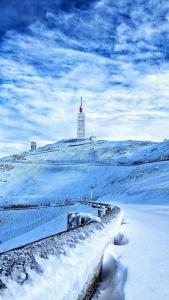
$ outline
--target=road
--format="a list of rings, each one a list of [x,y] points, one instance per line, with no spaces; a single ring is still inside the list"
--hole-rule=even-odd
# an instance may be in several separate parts
[[[58,162],[52,161],[54,162],[48,161],[26,161],[22,160],[24,161],[19,161],[3,162],[3,164],[15,164],[22,165],[20,164],[27,165],[33,165],[46,166],[73,167],[95,167],[121,167],[134,167],[142,165],[150,164],[155,163],[160,163],[169,160],[159,160],[143,162],[124,163],[117,162],[115,163],[96,162],[92,163],[88,162],[70,162],[72,163],[66,162]]]
[[[116,245],[116,249],[118,256],[122,265],[128,269],[128,275],[125,287],[125,299],[128,300],[144,300],[142,299],[151,300],[165,300],[169,299],[169,290],[168,286],[169,272],[168,264],[169,266],[169,237],[168,233],[169,223],[169,206],[151,205],[124,205],[125,215],[125,223],[123,227],[123,232],[129,240],[128,244],[120,247]]]

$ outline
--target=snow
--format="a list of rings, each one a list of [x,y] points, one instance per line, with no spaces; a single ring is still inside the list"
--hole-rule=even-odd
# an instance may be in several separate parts
[[[62,203],[67,199],[76,201],[83,197],[88,197],[90,192],[90,185],[94,187],[94,197],[99,198],[110,193],[111,198],[115,201],[130,203],[168,203],[169,195],[169,187],[168,183],[169,171],[169,161],[167,161],[169,155],[169,141],[165,141],[160,143],[129,141],[121,142],[99,141],[94,142],[88,141],[80,142],[74,141],[62,141],[52,145],[48,145],[33,152],[26,152],[24,158],[14,159],[12,156],[1,160],[0,177],[0,204],[23,203],[37,204],[54,203]],[[142,161],[140,165],[135,164]],[[165,159],[166,161],[160,160]]]
[[[106,246],[113,238],[118,231],[123,217],[123,213],[122,210],[118,217],[115,218],[101,228],[93,231],[84,239],[78,240],[73,248],[65,247],[65,252],[59,256],[48,256],[48,259],[36,258],[43,272],[44,273],[35,273],[34,271],[28,270],[30,278],[24,285],[19,285],[14,281],[9,280],[6,282],[8,288],[0,298],[4,300],[18,300],[22,299],[29,300],[41,300],[45,299],[52,300],[61,300],[65,299],[74,300],[78,298],[82,292],[84,287],[84,283],[87,283],[93,275],[94,271],[100,262],[104,250]]]
[[[125,234],[129,237],[130,243],[121,250],[122,259],[121,260],[123,264],[127,266],[128,270],[128,277],[125,289],[126,300],[130,300],[135,299],[140,300],[144,299],[155,300],[164,300],[169,299],[169,286],[168,288],[169,270],[168,266],[169,260],[169,236],[168,232],[169,224],[169,206],[148,206],[130,207],[131,206],[125,208],[127,215],[127,223],[125,227]]]
[[[110,244],[105,251],[103,259],[102,271],[101,276],[101,281],[98,285],[96,290],[92,298],[92,300],[123,300],[125,296],[124,295],[124,285],[126,281],[127,277],[127,273],[126,269],[123,265],[118,262],[118,258],[115,252],[114,246]]]
[[[122,246],[112,245],[105,256],[105,278],[106,272],[110,274],[103,285],[106,292],[98,297],[111,300],[112,295],[120,300],[119,291],[124,292],[126,300],[141,300],[145,299],[152,300],[169,300],[168,284],[169,272],[167,267],[169,262],[169,240],[168,236],[169,220],[169,140],[158,143],[135,141],[114,142],[110,141],[90,141],[64,140],[38,149],[32,153],[28,152],[18,156],[1,159],[0,166],[0,205],[14,203],[38,204],[53,203],[62,203],[66,200],[76,201],[83,197],[89,197],[91,184],[94,188],[93,193],[96,199],[114,204],[124,208],[126,215],[126,222],[121,229],[130,242]],[[59,221],[60,212],[56,210],[56,219],[54,215],[54,209],[49,209],[47,215],[40,215],[44,221],[38,221],[38,215],[33,213],[29,215],[32,223],[28,226],[24,213],[10,218],[6,228],[2,221],[3,230],[1,237],[3,242],[0,246],[7,249],[11,245],[18,245],[25,240],[44,236],[62,228],[63,221]],[[110,278],[112,272],[107,272],[107,265],[117,266],[117,277]],[[67,273],[59,266],[59,270],[61,278],[69,278]],[[75,261],[78,266],[82,264],[81,257],[75,256]],[[66,282],[66,292],[73,283]],[[78,208],[77,212],[91,213],[89,212]],[[52,280],[53,291],[56,299],[56,291]],[[93,250],[96,255],[97,245],[93,245]],[[58,262],[52,262],[58,269]],[[35,293],[31,298],[38,299],[39,295],[35,298]],[[34,223],[37,217],[38,227]],[[7,235],[9,240],[4,241]],[[82,274],[78,275],[82,280]],[[44,281],[44,287],[48,283]],[[9,228],[12,223],[13,229]],[[5,218],[0,214],[1,219]],[[42,280],[40,287],[43,287]],[[49,269],[53,267],[49,264]],[[32,293],[36,292],[34,288]],[[19,223],[22,218],[23,222]]]
[[[169,286],[168,288],[169,270],[168,266],[169,260],[169,237],[168,233],[169,223],[169,206],[147,205],[125,205],[123,208],[125,212],[125,221],[120,231],[122,233],[127,237],[129,241],[127,244],[119,246],[111,245],[106,251],[104,259],[102,280],[99,285],[95,296],[93,299],[103,300],[112,299],[122,300],[125,294],[125,300],[141,300],[145,299],[152,300],[164,300],[169,299]]]
[[[71,212],[78,212],[82,211],[84,215],[94,220],[99,221],[99,218],[97,218],[97,210],[89,206],[80,204],[70,205],[70,206],[50,208],[40,209],[27,210],[23,211],[6,211],[0,212],[1,222],[1,228],[0,237],[2,244],[0,244],[0,253],[32,242],[37,240],[57,233],[63,231],[67,229],[67,214]]]
[[[100,222],[101,222],[101,219],[100,218],[95,216],[90,213],[86,213],[83,212],[79,213],[72,213],[70,219],[71,223],[72,221],[73,228],[78,226],[78,222],[79,218],[83,218],[85,223],[87,223],[91,221]]]

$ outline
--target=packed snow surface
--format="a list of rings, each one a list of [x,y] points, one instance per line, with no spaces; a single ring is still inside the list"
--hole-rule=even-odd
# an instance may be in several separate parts
[[[169,226],[169,206],[144,206],[134,207],[130,206],[125,208],[127,216],[126,220],[127,224],[124,227],[125,234],[129,237],[130,243],[120,248],[122,257],[122,262],[128,269],[128,276],[125,289],[126,300],[135,300],[133,299],[141,300],[145,299],[154,300],[165,300],[169,299],[169,287],[168,283],[169,277],[169,236],[168,232]]]
[[[169,299],[169,288],[168,284],[169,274],[169,236],[168,232],[169,224],[169,206],[147,205],[124,205],[125,215],[125,221],[119,232],[126,237],[126,243],[121,243],[120,246],[112,244],[107,250],[104,258],[102,279],[92,300],[115,300],[123,300],[125,294],[125,300],[141,300],[145,299],[152,300],[165,300]]]

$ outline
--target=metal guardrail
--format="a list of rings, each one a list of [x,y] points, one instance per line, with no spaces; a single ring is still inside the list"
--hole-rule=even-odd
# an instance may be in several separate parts
[[[98,209],[98,217],[101,218],[105,216],[114,212],[116,214],[117,212],[118,214],[120,210],[121,209],[116,206],[114,206],[110,204],[88,200],[82,200],[78,202],[84,205],[86,205],[93,206],[91,207]],[[88,224],[88,219],[84,218],[86,217],[82,215],[77,213],[78,212],[72,212],[67,215],[67,228],[68,230],[74,228],[74,226],[77,228],[83,224],[84,226],[87,222]]]
[[[88,218],[87,222],[83,216],[78,216],[76,226],[74,226],[73,227],[71,218],[72,214],[74,214],[78,215],[78,213],[77,212],[67,213],[67,229],[64,229],[66,230],[54,234],[49,236],[44,237],[40,239],[28,243],[21,246],[16,247],[12,248],[11,249],[6,251],[0,252],[0,255],[7,253],[11,251],[18,250],[22,249],[30,245],[32,245],[47,239],[50,238],[59,236],[68,232],[84,226],[93,222],[94,223],[98,221],[94,220],[89,220]],[[93,207],[94,208],[98,209],[98,217],[102,218],[110,214],[114,214],[114,216],[118,214],[120,212],[120,208],[116,206],[111,205],[106,203],[99,202],[88,200],[81,200],[77,202],[76,203],[80,203],[84,205],[89,205]],[[68,206],[66,205],[59,205],[57,206],[51,206],[33,207],[29,209],[47,208],[52,207]],[[68,204],[68,205],[72,205],[75,204],[73,201],[72,204]]]
[[[58,204],[54,205],[56,204],[42,205],[16,205],[0,206],[0,211],[21,210],[29,210],[36,209],[49,208],[53,208],[69,206],[73,205],[77,202],[67,202],[69,203],[62,204]]]

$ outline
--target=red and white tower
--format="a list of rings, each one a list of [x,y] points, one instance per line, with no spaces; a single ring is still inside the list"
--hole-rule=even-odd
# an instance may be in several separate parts
[[[77,137],[78,139],[82,139],[85,138],[85,115],[83,107],[83,103],[82,98],[81,96],[81,103],[78,114],[77,125]]]

